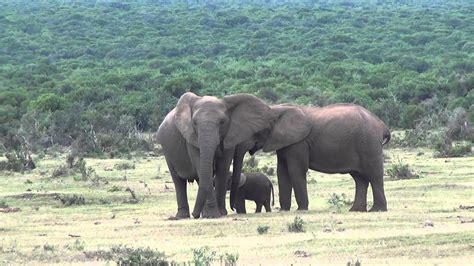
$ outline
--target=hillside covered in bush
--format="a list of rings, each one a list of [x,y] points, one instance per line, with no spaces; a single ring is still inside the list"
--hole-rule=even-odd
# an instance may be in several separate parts
[[[474,3],[470,1],[427,1],[285,1],[221,1],[206,3],[202,1],[129,1],[100,3],[95,1],[0,1],[0,136],[5,150],[19,142],[32,147],[75,146],[89,152],[130,151],[147,145],[139,139],[130,142],[130,136],[142,131],[154,131],[184,91],[220,96],[241,92],[253,93],[270,103],[288,102],[309,105],[325,105],[337,102],[350,102],[363,105],[378,115],[391,127],[412,128],[428,116],[432,127],[445,126],[447,114],[455,109],[474,122]]]

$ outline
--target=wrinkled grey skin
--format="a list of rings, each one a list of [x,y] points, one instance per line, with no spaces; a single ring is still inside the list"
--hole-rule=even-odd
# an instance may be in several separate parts
[[[271,206],[274,202],[274,194],[273,187],[272,183],[268,177],[262,173],[242,173],[241,176],[238,189],[236,195],[235,210],[236,208],[237,213],[246,213],[245,200],[253,200],[256,204],[256,213],[260,213],[264,205],[266,212],[271,212]],[[231,179],[229,179],[228,191],[230,188],[230,183]]]
[[[308,210],[308,200],[306,176],[308,169],[326,173],[349,173],[354,179],[356,186],[354,202],[350,211],[367,211],[367,191],[369,183],[372,187],[374,203],[370,211],[387,211],[387,204],[384,192],[383,173],[383,159],[382,146],[390,140],[390,133],[387,126],[376,116],[361,106],[349,104],[337,104],[319,108],[288,105],[277,105],[271,107],[278,118],[266,142],[258,144],[250,151],[254,152],[262,147],[264,151],[277,151],[277,168],[279,195],[281,210],[289,210],[291,206],[291,194],[294,189],[298,210]]]
[[[182,95],[176,106],[165,118],[158,130],[157,134],[158,142],[161,144],[166,161],[175,186],[178,207],[178,211],[174,219],[190,218],[186,187],[189,180],[199,179],[199,186],[195,204],[192,214],[194,218],[213,218],[228,214],[225,207],[226,182],[231,161],[238,159],[256,142],[252,139],[260,131],[272,127],[273,115],[269,107],[258,98],[248,94],[239,94],[227,96],[222,99],[209,96],[201,97],[189,92]],[[236,192],[241,169],[237,169],[243,162],[237,162],[234,171],[239,174],[232,183],[231,198],[235,198]],[[215,175],[215,190],[211,178]]]

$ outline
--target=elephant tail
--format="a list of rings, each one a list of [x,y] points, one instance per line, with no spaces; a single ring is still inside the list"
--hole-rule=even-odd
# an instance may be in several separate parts
[[[271,195],[272,193],[272,200],[271,205],[274,206],[274,192],[273,185],[270,181]]]
[[[385,125],[384,130],[382,142],[382,146],[383,145],[387,144],[390,140],[391,139],[391,135],[388,127],[386,126]]]

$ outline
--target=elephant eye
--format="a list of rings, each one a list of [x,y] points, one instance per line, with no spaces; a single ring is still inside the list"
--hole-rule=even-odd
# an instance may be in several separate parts
[[[221,125],[225,123],[225,119],[221,119],[219,122],[220,125],[221,123]]]

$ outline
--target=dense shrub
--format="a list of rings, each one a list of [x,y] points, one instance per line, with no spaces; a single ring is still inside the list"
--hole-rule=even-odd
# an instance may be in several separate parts
[[[290,4],[286,1],[218,1],[212,4],[192,1],[191,6],[173,1],[133,1],[122,3],[100,3],[93,5],[85,1],[57,5],[54,1],[28,2],[5,2],[0,10],[2,48],[0,52],[0,140],[6,147],[8,134],[17,133],[23,137],[32,151],[75,146],[88,155],[108,155],[113,157],[136,150],[151,150],[152,144],[139,136],[142,131],[155,131],[166,114],[172,109],[183,92],[192,91],[202,95],[223,95],[242,92],[253,93],[270,102],[288,102],[307,105],[324,105],[338,101],[358,103],[379,115],[391,127],[414,128],[421,119],[441,109],[453,110],[458,107],[465,108],[468,124],[474,120],[473,98],[474,70],[471,13],[473,4],[467,0],[448,2],[416,1],[403,1],[404,8],[396,1],[351,1],[306,1]],[[422,102],[438,98],[437,105],[425,106]],[[96,43],[88,42],[92,35]],[[465,134],[456,129],[453,134]]]

